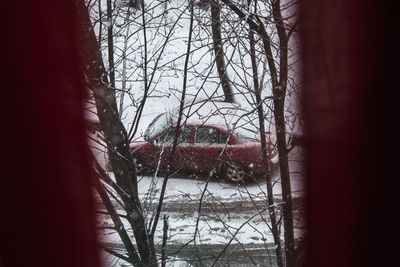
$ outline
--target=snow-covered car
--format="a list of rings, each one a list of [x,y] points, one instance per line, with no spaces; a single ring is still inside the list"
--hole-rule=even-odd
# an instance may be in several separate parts
[[[243,182],[249,173],[261,173],[264,169],[262,161],[261,144],[258,129],[258,119],[255,113],[241,109],[239,105],[222,102],[202,102],[194,104],[189,104],[183,109],[181,122],[179,130],[179,136],[175,152],[170,163],[170,168],[189,171],[214,171],[230,182]],[[161,113],[153,119],[146,129],[143,141],[136,141],[131,144],[131,150],[135,160],[137,173],[166,167],[169,156],[173,148],[173,141],[177,131],[178,108],[169,112]],[[274,165],[278,162],[273,147],[273,141],[270,133],[267,134],[267,141],[270,164]]]

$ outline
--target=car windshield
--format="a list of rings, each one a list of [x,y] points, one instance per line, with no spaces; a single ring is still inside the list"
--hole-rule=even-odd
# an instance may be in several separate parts
[[[161,133],[167,128],[172,125],[170,124],[172,123],[170,114],[167,112],[160,114],[154,118],[147,128],[144,134],[144,140],[149,141]]]

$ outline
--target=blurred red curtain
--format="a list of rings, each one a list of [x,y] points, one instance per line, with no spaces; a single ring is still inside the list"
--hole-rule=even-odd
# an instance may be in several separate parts
[[[1,206],[0,235],[1,243],[0,266],[83,266],[92,267],[99,266],[98,251],[94,221],[92,194],[89,184],[91,176],[87,154],[88,150],[86,142],[82,106],[84,91],[82,75],[79,64],[79,56],[76,35],[74,1],[58,0],[24,1],[3,1],[0,27],[2,35],[1,48],[1,86],[2,142],[1,149]]]
[[[394,266],[390,261],[394,255],[394,246],[397,242],[394,237],[397,227],[393,219],[397,212],[393,205],[396,194],[393,178],[397,173],[393,170],[397,163],[392,155],[397,139],[393,130],[396,112],[391,111],[390,99],[394,99],[394,91],[399,87],[395,77],[398,75],[396,65],[398,56],[395,39],[396,25],[395,7],[388,0],[383,2],[354,0],[341,0],[325,1],[303,0],[300,5],[302,17],[301,25],[304,81],[304,96],[303,107],[306,115],[307,147],[306,163],[308,239],[306,256],[303,266],[327,267],[332,266]]]

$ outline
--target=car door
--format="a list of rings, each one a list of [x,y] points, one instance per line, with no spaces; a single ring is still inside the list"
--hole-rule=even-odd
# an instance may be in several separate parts
[[[165,168],[169,157],[172,152],[173,147],[173,143],[175,136],[176,132],[176,128],[172,127],[166,131],[154,140],[154,145],[156,149],[157,153],[156,152],[155,166],[160,166]],[[171,164],[172,169],[180,169],[185,168],[185,159],[187,158],[185,150],[186,146],[190,145],[190,140],[192,132],[192,127],[181,127],[176,148],[170,164]]]
[[[195,130],[194,140],[193,144],[190,149],[191,160],[190,165],[190,169],[195,170],[201,170],[206,171],[214,169],[217,169],[221,161],[221,157],[225,151],[226,141],[226,134],[216,127],[208,126],[198,126]]]
[[[191,159],[190,155],[188,151],[190,152],[192,131],[193,127],[189,126],[186,126],[181,128],[177,143],[177,145],[174,156],[174,166],[172,166],[176,169],[187,169],[189,163]]]

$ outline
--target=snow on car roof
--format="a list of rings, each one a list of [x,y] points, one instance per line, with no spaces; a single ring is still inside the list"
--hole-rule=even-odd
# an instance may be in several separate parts
[[[203,125],[203,124],[229,127],[236,112],[240,107],[241,105],[223,102],[202,101],[194,103],[189,102],[184,104],[182,114],[181,125]],[[176,125],[178,120],[180,107],[176,107],[158,115],[149,125],[145,133],[145,139],[150,139],[156,136],[165,129],[174,125]]]
[[[228,131],[232,131],[242,137],[253,139],[260,139],[259,125],[258,116],[256,110],[243,110],[239,104],[223,102],[215,102],[209,101],[207,102],[197,103],[193,105],[187,105],[183,111],[184,117],[183,124],[206,125],[213,125],[226,128]]]
[[[203,102],[189,103],[185,103],[182,115],[181,125],[212,125],[226,128],[228,131],[232,131],[242,137],[253,139],[260,139],[257,113],[255,110],[249,111],[242,109],[239,104],[223,102],[209,101],[201,101]],[[179,113],[179,107],[175,107],[175,108],[159,115],[150,123],[148,128],[146,129],[145,138],[151,139],[159,134],[165,129],[177,124]]]
[[[240,108],[240,105],[232,103],[211,101],[206,101],[208,102],[189,103],[184,107],[183,112],[182,124],[194,124],[199,125],[203,124],[223,126],[224,125],[228,126],[232,124],[232,120],[237,112]],[[173,116],[175,124],[177,121],[179,109],[178,109],[175,116]]]

